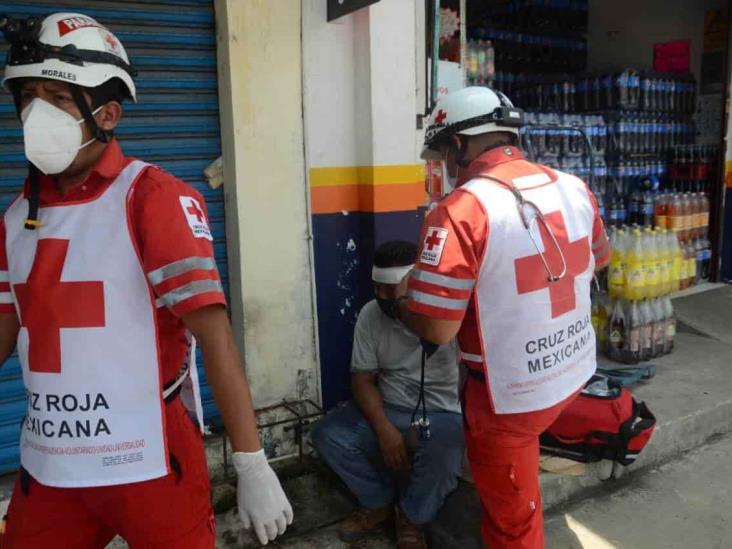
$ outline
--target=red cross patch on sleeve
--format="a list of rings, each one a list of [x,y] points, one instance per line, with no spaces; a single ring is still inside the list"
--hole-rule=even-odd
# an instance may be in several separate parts
[[[439,265],[448,234],[448,229],[430,226],[426,232],[420,261],[425,264],[435,266]]]
[[[195,198],[188,196],[181,196],[179,198],[182,209],[191,230],[195,238],[204,238],[212,242],[213,239],[205,214],[200,204]]]

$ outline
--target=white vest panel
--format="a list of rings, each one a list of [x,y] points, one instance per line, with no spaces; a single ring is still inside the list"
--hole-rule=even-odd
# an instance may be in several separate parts
[[[475,196],[484,207],[489,224],[485,255],[475,287],[475,299],[486,374],[495,412],[501,414],[530,412],[548,408],[567,398],[583,385],[596,369],[595,336],[591,321],[590,285],[594,272],[594,258],[591,252],[594,212],[584,184],[575,178],[557,171],[558,179],[552,184],[548,175],[542,174],[513,180],[525,199],[534,203],[553,227],[558,224],[559,230],[552,231],[557,237],[570,270],[561,281],[550,283],[537,251],[558,257],[555,251],[546,249],[553,246],[537,221],[529,223],[534,245],[517,209],[517,201],[511,191],[494,181],[477,177],[463,187]],[[549,265],[554,275],[561,272],[560,263],[556,260]],[[527,219],[533,219],[533,210],[526,207]]]
[[[164,425],[164,408],[154,300],[138,255],[128,217],[130,191],[147,164],[133,160],[101,196],[89,201],[40,208],[41,226],[32,231],[22,228],[28,211],[28,200],[18,199],[5,214],[10,284],[22,327],[18,339],[18,351],[30,400],[21,435],[21,461],[24,468],[42,484],[60,487],[77,487],[115,485],[159,478],[168,473]]]

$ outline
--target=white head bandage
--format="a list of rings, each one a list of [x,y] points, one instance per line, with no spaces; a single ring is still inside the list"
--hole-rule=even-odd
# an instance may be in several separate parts
[[[400,284],[403,279],[412,269],[415,265],[411,265],[390,267],[386,268],[382,268],[375,266],[372,269],[372,278],[373,282],[387,284]]]

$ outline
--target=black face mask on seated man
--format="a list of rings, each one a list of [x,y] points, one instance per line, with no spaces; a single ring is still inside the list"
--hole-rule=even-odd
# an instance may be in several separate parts
[[[385,299],[376,297],[376,300],[382,312],[389,317],[396,320],[395,309],[396,299]]]

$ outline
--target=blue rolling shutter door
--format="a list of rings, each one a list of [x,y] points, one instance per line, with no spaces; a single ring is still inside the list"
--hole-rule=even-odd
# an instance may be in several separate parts
[[[125,153],[157,164],[195,187],[206,199],[215,240],[215,249],[219,270],[228,295],[227,263],[224,226],[223,189],[212,190],[204,180],[203,169],[221,154],[218,109],[214,13],[212,0],[102,1],[63,0],[59,1],[0,0],[0,12],[17,17],[42,16],[59,11],[79,12],[95,18],[112,30],[124,44],[132,62],[137,68],[138,104],[124,104],[125,115],[117,134]],[[18,358],[11,358],[0,370],[0,472],[11,471],[19,465],[18,441],[26,404]],[[9,93],[0,92],[0,211],[4,212],[10,201],[19,191],[26,171],[21,132]],[[203,373],[199,354],[199,371],[201,376],[204,410],[208,423],[218,424],[218,415]],[[5,45],[0,37],[0,47],[4,51]],[[4,54],[0,63],[4,66]]]

